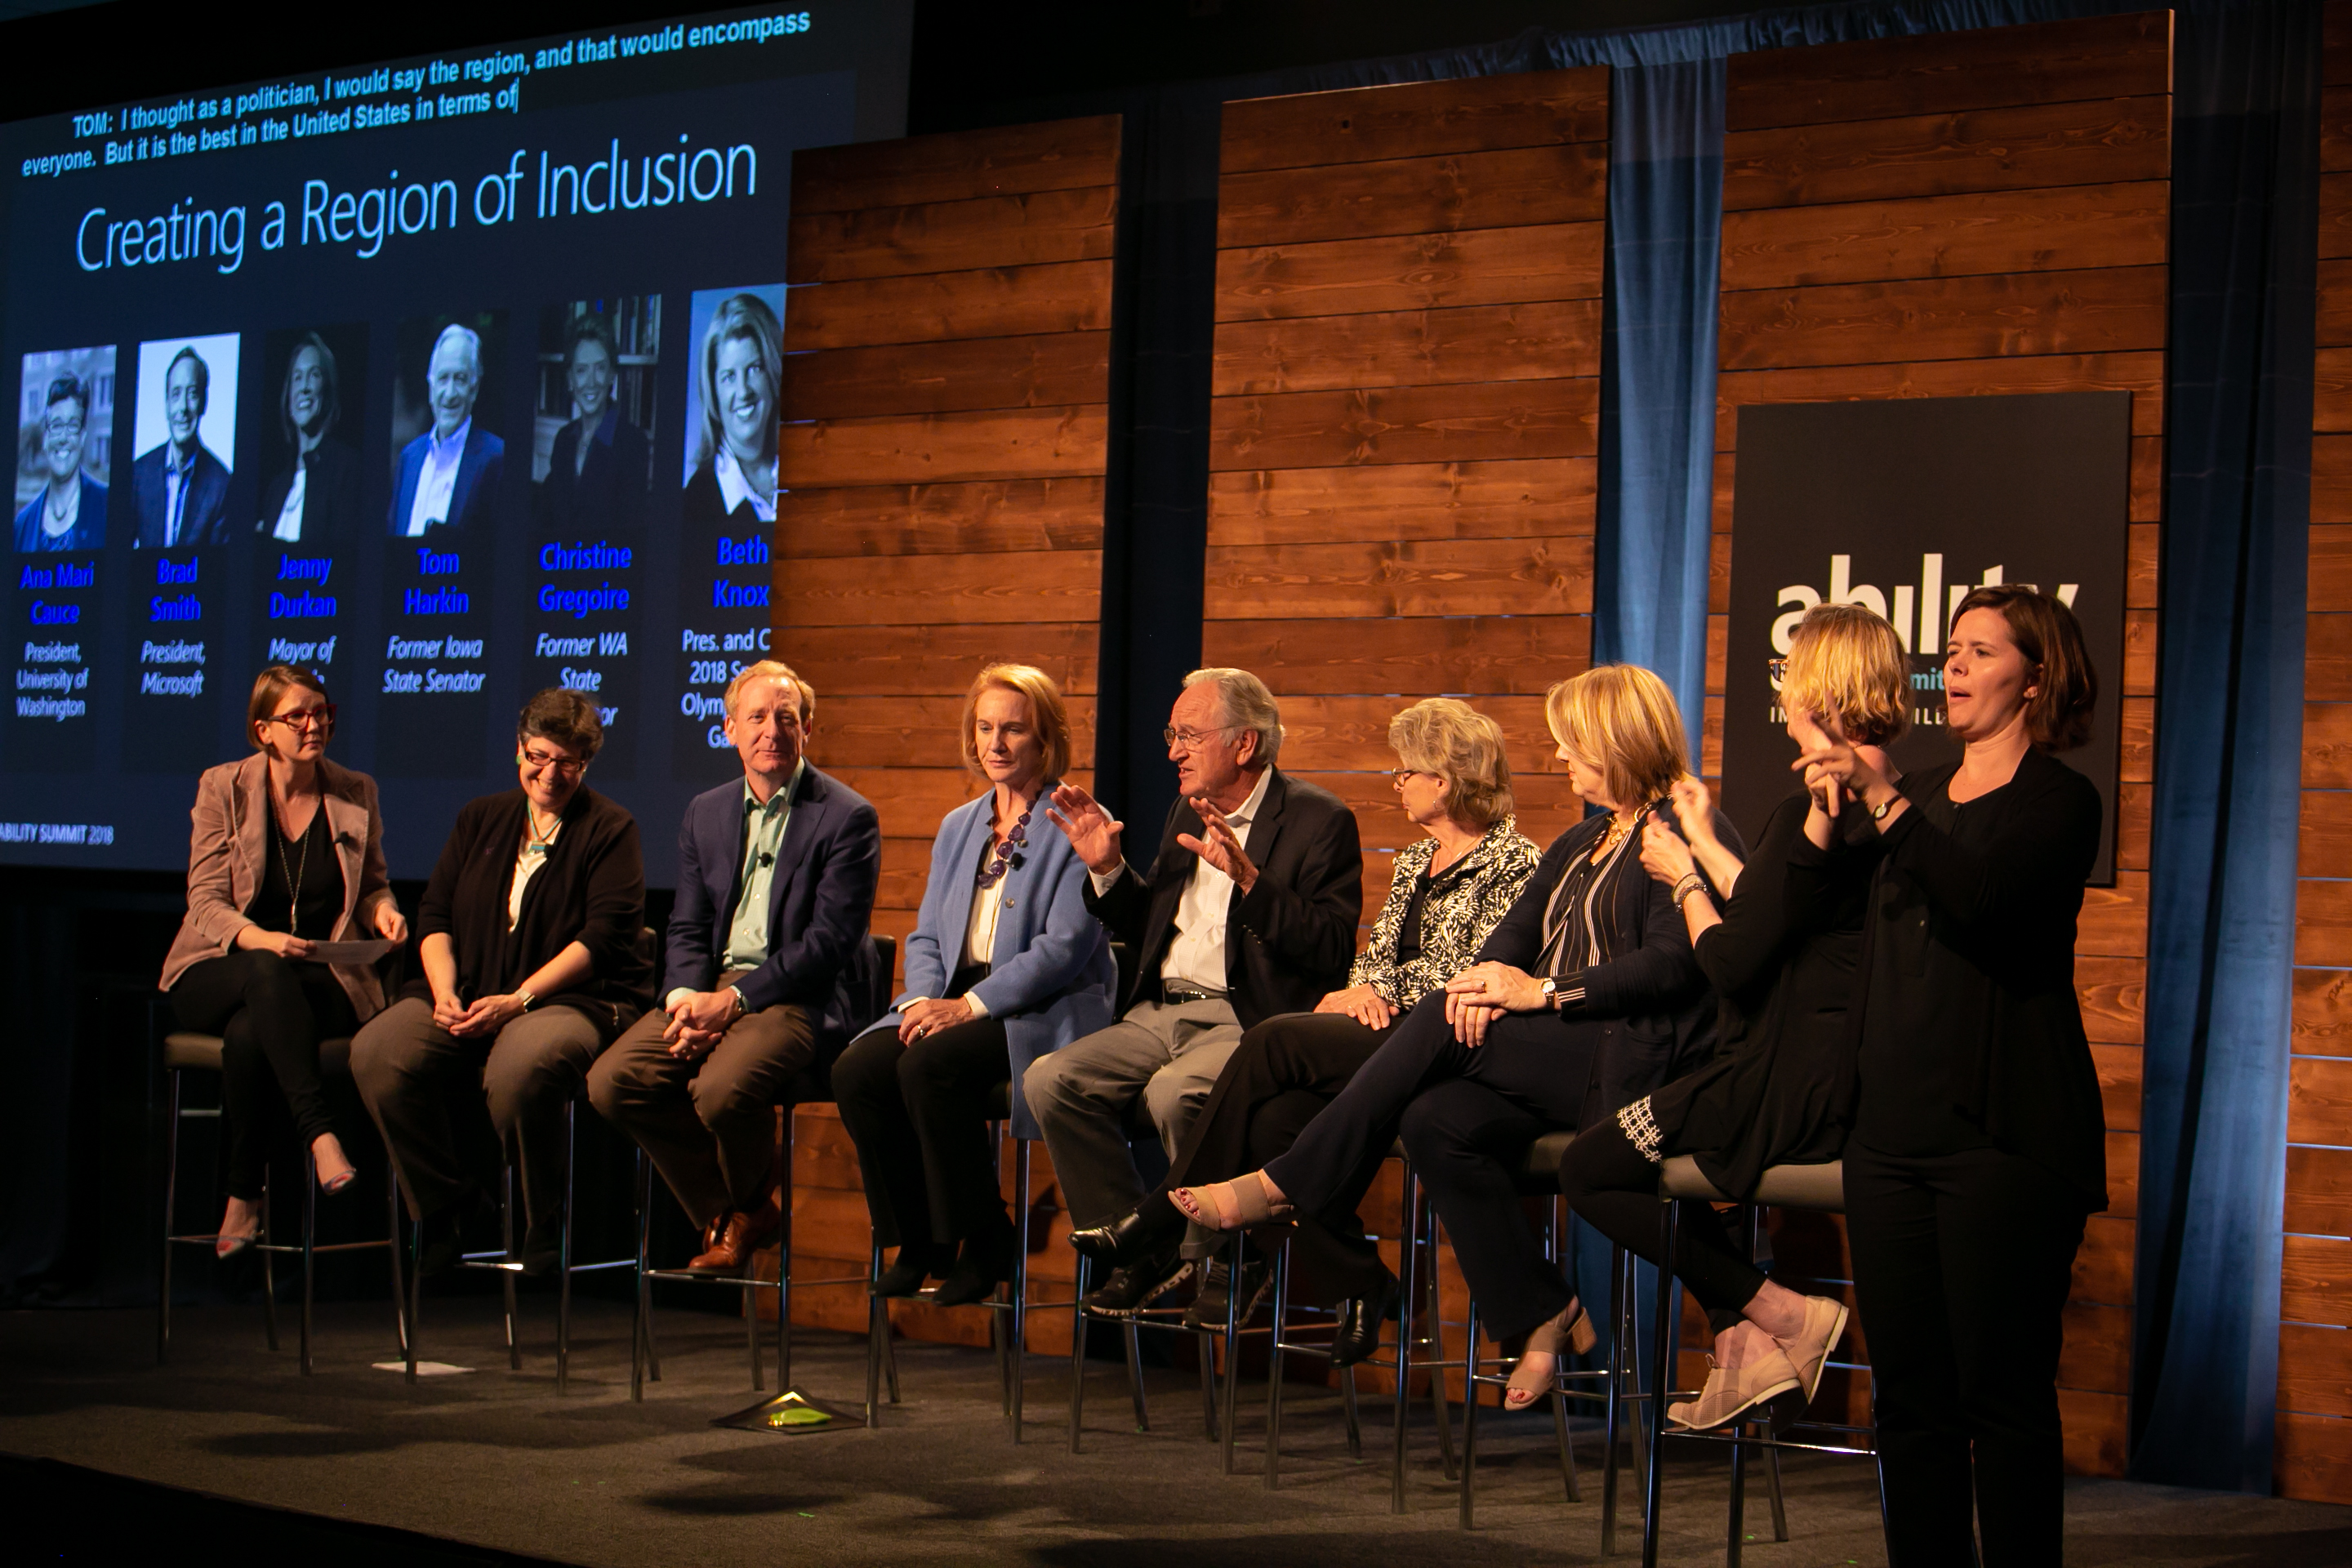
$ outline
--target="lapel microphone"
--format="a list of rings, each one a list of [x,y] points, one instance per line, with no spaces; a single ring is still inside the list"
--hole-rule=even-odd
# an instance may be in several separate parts
[[[762,868],[767,868],[773,865],[775,858],[772,852],[761,851],[757,858],[758,865]]]

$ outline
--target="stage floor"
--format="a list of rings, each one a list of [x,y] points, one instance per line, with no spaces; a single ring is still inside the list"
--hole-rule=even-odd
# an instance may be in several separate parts
[[[1365,1463],[1348,1459],[1336,1396],[1295,1385],[1286,1395],[1284,1484],[1271,1494],[1262,1485],[1263,1384],[1244,1385],[1235,1477],[1221,1477],[1191,1374],[1150,1371],[1152,1431],[1135,1433],[1121,1367],[1090,1363],[1085,1452],[1066,1452],[1066,1363],[1032,1359],[1024,1444],[1013,1446],[997,1409],[993,1359],[982,1351],[902,1344],[903,1405],[886,1410],[883,1428],[789,1436],[717,1428],[709,1421],[751,1403],[740,1324],[694,1311],[659,1316],[665,1376],[638,1405],[628,1399],[628,1314],[614,1303],[578,1305],[570,1394],[554,1394],[551,1298],[527,1296],[523,1371],[509,1373],[492,1300],[427,1300],[427,1353],[478,1371],[408,1384],[367,1364],[394,1352],[388,1308],[340,1305],[321,1310],[314,1378],[299,1377],[293,1351],[267,1352],[257,1308],[197,1308],[175,1317],[173,1364],[153,1368],[151,1311],[22,1311],[0,1315],[0,1452],[63,1460],[116,1475],[568,1563],[632,1568],[794,1559],[828,1563],[1308,1563],[1599,1562],[1599,1441],[1580,1440],[1585,1501],[1563,1504],[1548,1417],[1482,1418],[1478,1531],[1460,1532],[1424,1405],[1414,1429],[1410,1513],[1389,1512],[1386,1405],[1365,1405]],[[2318,1568],[2352,1562],[2352,1509],[2111,1483],[2075,1482],[2069,1494],[2071,1564]],[[1790,1542],[1772,1542],[1761,1476],[1750,1483],[1747,1562],[1759,1567],[1882,1563],[1871,1470],[1855,1461],[1793,1459],[1786,1475]],[[1723,1461],[1695,1458],[1668,1464],[1668,1562],[1719,1563],[1727,1476]],[[863,1395],[863,1342],[817,1332],[798,1337],[796,1379],[810,1394],[853,1406]],[[1628,1490],[1620,1544],[1639,1557],[1638,1503]]]

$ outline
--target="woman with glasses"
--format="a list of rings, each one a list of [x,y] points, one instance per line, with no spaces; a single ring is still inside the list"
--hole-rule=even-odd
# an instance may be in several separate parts
[[[1456,700],[1433,697],[1394,715],[1387,735],[1401,764],[1391,774],[1401,812],[1417,838],[1395,856],[1391,888],[1344,986],[1323,996],[1314,1010],[1271,1017],[1248,1032],[1223,1068],[1160,1185],[1127,1214],[1108,1225],[1073,1232],[1072,1245],[1091,1258],[1127,1267],[1173,1242],[1187,1222],[1168,1194],[1179,1187],[1231,1178],[1278,1156],[1389,1037],[1407,1011],[1467,967],[1536,869],[1541,851],[1517,830],[1505,738],[1499,723]],[[1312,1304],[1344,1300],[1333,1363],[1348,1365],[1368,1355],[1397,1285],[1353,1212],[1390,1151],[1383,1145],[1327,1208],[1332,1225],[1301,1224],[1293,1237],[1298,1300]],[[1244,1318],[1268,1279],[1264,1264],[1252,1259],[1243,1284]]]
[[[639,945],[644,916],[643,868],[637,826],[629,813],[583,783],[604,736],[596,707],[579,691],[551,688],[534,696],[520,712],[517,739],[518,789],[476,799],[463,807],[432,874],[419,912],[421,978],[358,1034],[352,1050],[352,1075],[392,1152],[412,1213],[424,1229],[421,1269],[438,1273],[457,1260],[459,1226],[470,1205],[498,1191],[498,1152],[512,1143],[521,1169],[528,1226],[521,1259],[525,1274],[541,1275],[557,1264],[563,1197],[563,1111],[598,1053],[650,1005],[651,958]]]
[[[961,733],[963,764],[991,788],[941,819],[917,926],[907,941],[906,989],[888,1014],[843,1050],[831,1077],[842,1119],[856,1144],[876,1239],[898,1252],[876,1286],[884,1297],[914,1295],[928,1277],[943,1280],[933,1300],[943,1306],[979,1302],[1012,1276],[1015,1231],[1006,1213],[985,1128],[992,1092],[1009,1082],[1013,1131],[1020,1138],[1042,1136],[1020,1088],[1027,1066],[1066,1043],[1110,1026],[1116,971],[1102,926],[1085,907],[1086,870],[1062,833],[1030,831],[1039,801],[1059,784],[1071,761],[1064,697],[1049,676],[1027,665],[994,664],[981,670],[965,697]]]
[[[249,757],[211,768],[201,776],[194,807],[185,915],[159,981],[182,1028],[222,1037],[228,1202],[215,1245],[225,1258],[258,1238],[268,1133],[282,1104],[311,1154],[322,1192],[339,1194],[355,1179],[320,1077],[320,1041],[350,1034],[385,1004],[373,966],[312,961],[313,944],[377,937],[404,942],[408,929],[388,885],[375,782],[324,759],[336,712],[317,676],[306,668],[273,664],[257,677],[248,705]]]

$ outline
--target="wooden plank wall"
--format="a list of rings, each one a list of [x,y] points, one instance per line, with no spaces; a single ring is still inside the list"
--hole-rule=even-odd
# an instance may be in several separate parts
[[[1253,669],[1278,694],[1286,733],[1281,766],[1328,787],[1356,807],[1366,851],[1363,921],[1371,921],[1387,892],[1393,854],[1417,836],[1397,811],[1386,727],[1396,710],[1427,695],[1457,694],[1495,717],[1508,733],[1521,829],[1544,844],[1582,815],[1542,720],[1542,692],[1589,662],[1607,163],[1608,71],[1598,68],[1229,101],[1223,113],[1203,660]],[[1394,1166],[1365,1205],[1374,1234],[1393,1234],[1398,1196]],[[1448,1258],[1443,1270],[1450,1319],[1460,1321],[1467,1300]]]
[[[2275,1485],[2286,1496],[2333,1501],[2352,1496],[2352,820],[2345,792],[2352,787],[2352,3],[2334,0],[2326,7],[2318,304],[2301,829],[2285,1199]]]
[[[1736,56],[1729,61],[1720,312],[1720,403],[1715,498],[1717,592],[1709,634],[1708,772],[1718,766],[1738,408],[1749,404],[2107,389],[2135,394],[2126,667],[2102,683],[2124,703],[2123,786],[2117,839],[2118,886],[2090,891],[2080,929],[2078,978],[2106,1099],[2112,1208],[2093,1219],[2077,1264],[2061,1380],[2071,1468],[2118,1475],[2125,1460],[2153,726],[2168,275],[2170,14],[2149,14]],[[1847,1289],[1842,1227],[1790,1215],[1776,1237],[1784,1264]],[[1866,1358],[1866,1322],[1850,1348]]]
[[[961,764],[957,727],[962,695],[981,664],[1002,658],[1034,663],[1056,678],[1070,699],[1076,782],[1091,780],[1107,444],[1109,339],[1121,121],[1114,116],[803,152],[794,156],[780,473],[772,606],[777,654],[807,675],[821,695],[814,757],[878,805],[886,841],[874,929],[903,938],[912,930],[940,816],[979,791]],[[796,1130],[795,1278],[862,1270],[869,1243],[854,1151],[829,1106],[801,1110]],[[985,1315],[899,1304],[901,1324],[920,1336],[985,1344]],[[835,1289],[799,1296],[809,1322],[862,1328],[863,1293]],[[1068,1278],[1068,1248],[1040,1237],[1039,1274]],[[1041,1222],[1057,1206],[1040,1147]],[[1040,1321],[1039,1347],[1052,1344],[1055,1322]]]

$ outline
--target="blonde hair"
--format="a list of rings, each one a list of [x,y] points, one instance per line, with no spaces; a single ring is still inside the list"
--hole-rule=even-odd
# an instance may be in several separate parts
[[[788,665],[775,659],[761,659],[743,667],[729,683],[722,699],[728,717],[733,717],[739,692],[751,681],[763,679],[787,681],[793,685],[798,696],[797,711],[804,733],[813,730],[815,696],[813,687]]]
[[[961,721],[961,748],[967,771],[983,778],[975,732],[977,702],[988,689],[1009,689],[1026,700],[1031,720],[1045,747],[1045,778],[1060,780],[1068,770],[1071,758],[1069,726],[1065,701],[1056,683],[1041,669],[1021,663],[992,663],[978,672],[964,699]]]
[[[1845,737],[1857,743],[1884,746],[1899,737],[1908,726],[1911,702],[1909,661],[1895,630],[1885,618],[1864,606],[1851,604],[1821,604],[1807,612],[1792,636],[1780,690],[1780,704],[1788,713],[1833,717]]]
[[[1486,828],[1512,813],[1514,799],[1504,734],[1497,721],[1454,698],[1431,698],[1417,702],[1392,717],[1387,737],[1404,767],[1445,779],[1444,809],[1451,819]]]
[[[274,664],[262,670],[257,678],[249,699],[247,729],[249,742],[255,751],[266,750],[263,730],[264,721],[273,716],[286,691],[299,688],[314,693],[323,703],[331,703],[330,695],[317,673],[306,668],[285,664]],[[331,724],[325,733],[331,736]]]
[[[1601,665],[1555,684],[1546,695],[1546,717],[1552,734],[1562,746],[1597,768],[1616,805],[1629,809],[1666,796],[1675,783],[1691,773],[1683,718],[1672,692],[1660,677],[1644,668],[1628,664]]]

